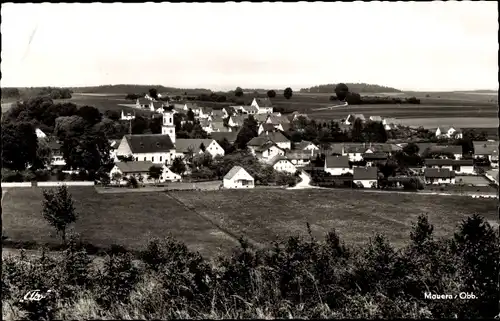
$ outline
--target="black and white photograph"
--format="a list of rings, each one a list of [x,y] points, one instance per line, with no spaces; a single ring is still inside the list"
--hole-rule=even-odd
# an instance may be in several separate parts
[[[300,2],[142,3],[1,3],[1,130],[2,320],[337,319],[500,319],[499,142],[498,2],[494,1]]]

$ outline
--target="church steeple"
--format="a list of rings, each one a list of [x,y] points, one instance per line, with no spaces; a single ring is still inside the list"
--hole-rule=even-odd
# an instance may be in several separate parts
[[[175,143],[175,136],[176,138],[175,130],[175,126],[173,120],[173,115],[174,115],[172,111],[165,110],[163,113],[162,134],[165,135],[169,135],[171,139],[172,143],[176,144]]]

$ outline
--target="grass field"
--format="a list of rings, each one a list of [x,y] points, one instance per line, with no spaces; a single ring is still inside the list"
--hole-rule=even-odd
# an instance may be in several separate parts
[[[105,247],[115,243],[134,249],[139,249],[146,244],[149,236],[161,237],[170,234],[174,237],[185,242],[190,248],[208,256],[232,247],[236,243],[203,219],[194,214],[163,193],[105,194],[98,194],[93,187],[69,187],[75,201],[75,206],[80,217],[75,227],[75,231],[81,234],[82,239],[95,245]],[[12,241],[35,241],[39,243],[59,243],[53,229],[46,223],[41,214],[42,204],[41,188],[10,188],[3,197],[2,206],[2,222],[4,234]]]
[[[376,232],[385,233],[397,246],[407,239],[411,226],[419,214],[427,213],[436,230],[437,235],[446,235],[453,232],[457,223],[466,216],[478,213],[493,221],[497,219],[496,207],[497,201],[493,199],[474,199],[466,197],[369,193],[344,190],[234,190],[198,192],[184,191],[165,193],[156,192],[125,194],[98,194],[93,187],[70,187],[75,202],[75,206],[80,216],[75,228],[84,240],[96,246],[108,246],[114,243],[133,249],[140,249],[151,236],[161,237],[169,234],[206,256],[230,250],[236,243],[235,239],[218,229],[204,218],[209,219],[237,236],[243,235],[257,243],[266,244],[278,238],[296,234],[307,235],[306,222],[310,223],[313,234],[317,237],[323,237],[324,233],[335,228],[346,242],[357,244],[364,242]],[[12,241],[35,241],[39,243],[59,243],[54,230],[46,224],[41,214],[42,195],[40,188],[9,188],[3,198],[2,206],[3,233]],[[194,211],[184,207],[182,203],[189,205]]]

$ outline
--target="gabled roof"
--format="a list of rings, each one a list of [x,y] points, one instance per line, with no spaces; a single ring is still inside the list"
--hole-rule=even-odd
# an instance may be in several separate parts
[[[237,112],[235,110],[232,106],[228,106],[223,108],[225,111],[226,109],[227,114],[232,115]]]
[[[237,132],[212,132],[210,135],[212,138],[213,139],[217,141],[221,141],[225,138],[231,143],[235,142],[238,134]]]
[[[290,123],[290,121],[287,117],[281,116],[269,115],[269,119],[271,120],[271,123],[276,124]]]
[[[212,108],[208,107],[199,107],[200,112],[205,113],[203,114],[208,114],[212,113],[213,109],[212,111]]]
[[[174,145],[171,140],[169,135],[155,134],[145,134],[141,135],[124,135],[131,149],[132,153],[146,153],[169,152],[175,149]]]
[[[254,114],[254,119],[259,123],[265,122],[267,119],[269,115],[270,114],[256,114],[255,116]]]
[[[54,140],[51,140],[47,142],[47,143],[49,147],[52,151],[57,151],[61,149],[61,144],[58,142]]]
[[[115,163],[115,164],[122,173],[140,173],[149,172],[150,167],[152,166],[156,166],[150,161],[132,161],[130,162],[119,162]],[[158,167],[160,167],[159,164]]]
[[[273,107],[271,100],[268,98],[255,98],[255,99],[257,103],[260,108],[269,107]]]
[[[231,120],[239,127],[243,126],[244,122],[244,121],[247,117],[244,115],[237,115],[235,116],[231,116]]]
[[[176,139],[176,152],[183,153],[188,153],[190,149],[191,149],[193,153],[198,153],[201,151],[200,147],[202,143],[206,149],[213,141],[213,139],[182,139],[178,138],[180,139]]]
[[[290,142],[290,140],[284,136],[281,132],[277,131],[272,131],[274,132],[263,132],[259,137],[267,136],[270,140],[276,143],[283,143]]]
[[[433,146],[438,146],[437,143],[415,143],[419,148],[419,154],[421,154],[429,148],[429,149],[435,147]]]
[[[454,178],[455,176],[455,172],[448,169],[439,169],[427,168],[425,169],[424,170],[424,176],[427,178]]]
[[[388,154],[383,152],[375,152],[373,153],[366,153],[362,155],[363,159],[368,160],[384,160],[388,158]]]
[[[473,141],[474,150],[474,154],[477,155],[498,155],[498,147],[499,149],[498,141],[491,142],[487,141]]]
[[[272,131],[276,130],[275,126],[277,125],[267,123],[263,123],[259,126],[262,126],[263,130],[266,131]]]
[[[258,108],[254,106],[243,106],[243,109],[249,113],[251,112],[256,113],[258,112]]]
[[[295,143],[295,149],[302,150],[306,148],[307,147],[312,144],[313,145],[317,147],[316,145],[309,141],[302,141],[298,143]]]
[[[344,151],[347,153],[364,153],[368,148],[368,147],[361,145],[363,146],[346,146],[344,147]]]
[[[325,159],[326,168],[349,168],[349,158],[346,156],[332,156],[328,155]]]
[[[287,151],[286,155],[288,158],[289,159],[299,160],[310,159],[314,158],[320,153],[317,151],[313,151],[313,152],[306,150],[290,150],[292,151]]]
[[[267,162],[269,165],[273,166],[278,162],[284,160],[290,162],[290,159],[287,158],[287,156],[276,155]]]
[[[278,149],[283,150],[283,149],[278,146],[273,142],[272,141],[268,141],[263,144],[254,148],[256,152],[263,152],[267,150],[272,147],[274,147]]]
[[[429,151],[431,152],[440,153],[438,152],[447,153],[458,154],[462,154],[462,146],[456,145],[434,145],[436,146],[431,146]]]
[[[234,166],[224,177],[224,179],[230,180],[231,179],[235,176],[238,172],[243,171],[249,175],[250,176],[251,176],[245,169],[240,166]]]
[[[154,101],[153,104],[154,108],[156,109],[160,108],[164,106],[164,102],[158,101]]]
[[[284,123],[280,124],[283,129],[284,132],[285,130],[285,132],[289,130],[291,128],[291,124],[289,123]]]
[[[376,180],[378,177],[378,171],[377,167],[354,167],[353,176],[353,180]]]
[[[425,159],[424,161],[426,166],[451,166],[455,165],[466,166],[473,166],[473,160],[471,159],[456,160],[452,159]]]
[[[218,117],[223,118],[225,115],[223,111],[221,110],[212,110],[212,117]]]
[[[255,137],[250,140],[247,144],[249,146],[261,146],[270,141],[270,138],[266,136],[261,136]]]

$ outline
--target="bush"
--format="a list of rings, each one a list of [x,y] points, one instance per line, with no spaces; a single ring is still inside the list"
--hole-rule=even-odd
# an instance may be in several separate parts
[[[127,187],[138,188],[139,186],[138,180],[133,176],[131,176],[127,181]]]
[[[38,181],[46,181],[50,180],[51,174],[52,173],[48,170],[45,170],[39,169],[34,172],[35,180]]]
[[[14,171],[9,169],[4,168],[3,167],[1,171],[2,177],[2,182],[22,182],[24,181],[24,177],[22,173],[18,171]]]

